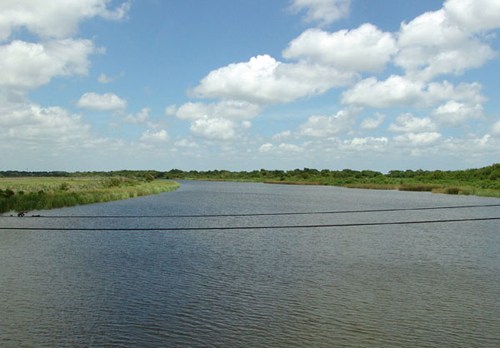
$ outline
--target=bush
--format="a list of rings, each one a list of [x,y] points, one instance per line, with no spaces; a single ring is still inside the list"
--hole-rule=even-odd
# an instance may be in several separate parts
[[[1,190],[0,188],[0,197],[8,198],[14,195],[15,193],[11,189]]]

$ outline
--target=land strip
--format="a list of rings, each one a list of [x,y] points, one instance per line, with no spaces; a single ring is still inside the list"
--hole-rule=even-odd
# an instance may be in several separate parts
[[[25,177],[7,177],[0,178],[0,213],[12,211],[23,213],[28,211],[49,209],[125,199],[175,190],[180,185],[176,182],[156,179],[151,177],[111,176],[87,176],[79,176],[37,177],[33,176]]]
[[[276,184],[315,185],[329,185],[353,188],[410,191],[419,191],[450,194],[472,195],[490,197],[500,197],[500,163],[482,168],[452,171],[396,170],[390,171],[386,174],[375,171],[367,170],[359,171],[347,169],[334,171],[330,170],[319,170],[306,168],[285,171],[281,170],[262,170],[233,172],[224,170],[202,171],[184,171],[175,169],[164,173],[164,177],[172,179],[226,181],[243,181]]]

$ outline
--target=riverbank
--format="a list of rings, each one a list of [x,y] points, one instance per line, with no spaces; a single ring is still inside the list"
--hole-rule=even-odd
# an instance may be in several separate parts
[[[112,201],[172,191],[179,187],[178,183],[166,180],[157,180],[116,176],[79,176],[74,177],[30,177],[0,178],[0,213],[12,211],[19,212],[37,210],[42,210],[87,204]]]
[[[494,164],[483,168],[451,171],[395,170],[385,174],[379,172],[368,170],[359,171],[347,169],[338,171],[309,169],[308,168],[285,171],[281,170],[259,170],[248,172],[234,172],[222,170],[206,171],[201,172],[173,170],[165,173],[164,177],[172,179],[197,180],[236,181],[259,182],[271,184],[314,185],[340,186],[350,188],[410,191],[439,193],[446,194],[469,195],[500,198],[500,164]]]

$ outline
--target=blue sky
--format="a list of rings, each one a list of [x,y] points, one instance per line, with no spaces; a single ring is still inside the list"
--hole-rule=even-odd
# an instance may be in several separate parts
[[[489,165],[500,160],[500,66],[499,55],[500,3],[496,0],[275,0],[215,0],[211,1],[189,0],[52,0],[48,2],[18,0],[0,2],[0,170],[63,170],[74,171],[132,169],[236,170],[313,168],[324,169],[461,169]]]

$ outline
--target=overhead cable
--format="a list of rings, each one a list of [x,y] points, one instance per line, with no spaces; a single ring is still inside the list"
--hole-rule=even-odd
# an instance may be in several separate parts
[[[349,214],[368,213],[389,212],[412,211],[439,210],[454,209],[500,207],[500,204],[482,204],[480,205],[439,206],[431,207],[397,208],[374,209],[358,210],[347,210],[325,211],[297,212],[285,212],[263,213],[254,213],[210,214],[190,214],[168,215],[37,215],[25,215],[25,217],[36,218],[60,219],[67,218],[77,218],[82,219],[89,218],[96,219],[111,218],[115,219],[122,218],[131,218],[135,219],[142,218],[201,218],[224,217],[242,217],[265,216],[277,216],[300,215],[316,215],[339,214]],[[3,218],[14,217],[4,215]]]
[[[254,230],[277,229],[298,229],[321,228],[361,227],[366,226],[404,225],[426,224],[445,223],[471,222],[500,220],[500,217],[486,217],[482,218],[445,219],[433,220],[427,220],[371,222],[332,224],[287,225],[276,225],[254,226],[226,226],[204,227],[159,227],[137,228],[96,228],[74,227],[68,228],[64,227],[0,227],[0,230],[19,230],[42,231],[129,231],[201,231],[224,230]]]

